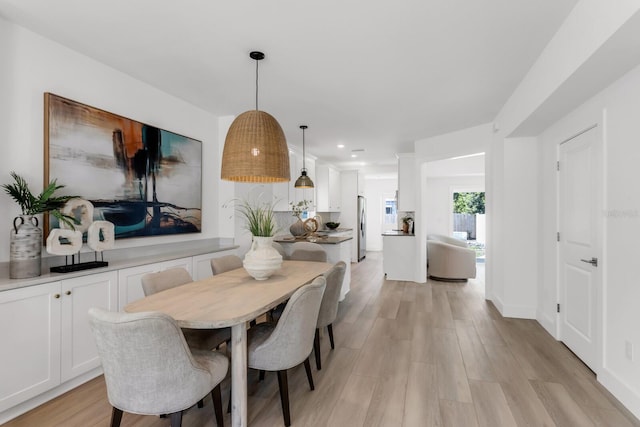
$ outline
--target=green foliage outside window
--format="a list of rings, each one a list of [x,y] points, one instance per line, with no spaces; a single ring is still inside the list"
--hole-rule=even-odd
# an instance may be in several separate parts
[[[453,194],[454,207],[453,209],[454,213],[475,214],[485,214],[485,192],[462,192]]]

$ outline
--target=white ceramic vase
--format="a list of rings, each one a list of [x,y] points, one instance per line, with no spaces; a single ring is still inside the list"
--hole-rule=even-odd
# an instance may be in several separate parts
[[[252,246],[245,256],[243,263],[245,270],[253,277],[257,280],[265,280],[281,268],[282,262],[282,257],[278,251],[272,247],[273,237],[263,237],[253,236]]]

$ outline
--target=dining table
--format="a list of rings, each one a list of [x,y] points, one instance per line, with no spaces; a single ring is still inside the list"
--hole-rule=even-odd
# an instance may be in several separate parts
[[[257,280],[250,276],[244,268],[239,268],[204,279],[177,286],[130,303],[123,308],[127,312],[137,312],[156,311],[165,313],[174,318],[180,327],[198,329],[213,329],[231,327],[231,380],[232,426],[237,427],[248,425],[247,364],[247,322],[253,320],[287,300],[297,289],[330,270],[334,264],[322,262],[284,260],[281,268],[266,280]]]

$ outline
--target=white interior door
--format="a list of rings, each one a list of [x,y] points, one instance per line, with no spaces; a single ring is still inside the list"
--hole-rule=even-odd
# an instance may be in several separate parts
[[[602,185],[600,164],[601,154],[598,128],[592,128],[560,145],[559,191],[560,249],[559,255],[560,307],[560,336],[562,341],[593,370],[596,372],[599,336],[598,310],[600,294],[600,278],[598,260],[600,253],[600,220],[598,216],[600,209]]]

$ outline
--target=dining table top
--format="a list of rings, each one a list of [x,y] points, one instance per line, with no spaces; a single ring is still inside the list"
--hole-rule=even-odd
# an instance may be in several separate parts
[[[334,264],[322,262],[285,260],[280,269],[266,280],[256,280],[243,268],[234,269],[205,279],[192,282],[154,294],[128,304],[123,309],[127,312],[158,311],[169,315],[175,319],[180,327],[197,329],[220,328],[231,326],[254,319],[270,309],[285,301],[300,287],[330,270]]]

